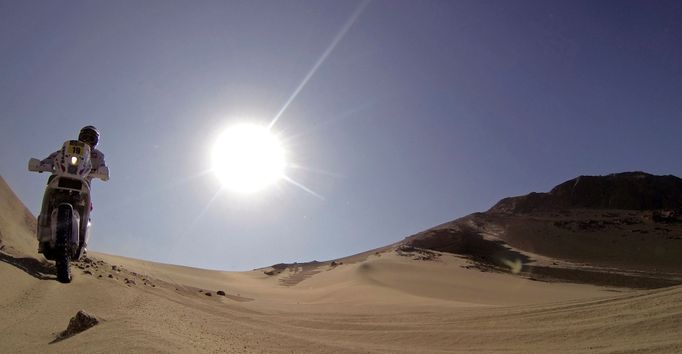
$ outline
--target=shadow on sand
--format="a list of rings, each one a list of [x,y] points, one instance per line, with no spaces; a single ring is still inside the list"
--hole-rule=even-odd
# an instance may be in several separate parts
[[[0,261],[7,263],[14,266],[32,276],[41,280],[56,280],[55,271],[54,266],[48,263],[43,262],[35,258],[15,256],[2,252],[0,252]]]

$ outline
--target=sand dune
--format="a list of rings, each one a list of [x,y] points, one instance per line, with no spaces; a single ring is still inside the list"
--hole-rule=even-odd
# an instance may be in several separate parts
[[[52,266],[40,259],[32,240],[34,227],[24,207],[4,182],[0,181],[0,229],[3,248],[0,268],[0,349],[2,353],[63,352],[113,353],[120,352],[311,352],[379,352],[383,353],[450,352],[682,352],[682,286],[648,290],[635,290],[582,284],[543,282],[501,272],[483,272],[473,266],[470,259],[446,253],[434,252],[425,257],[419,250],[402,249],[397,245],[334,261],[259,269],[247,272],[223,272],[157,263],[92,252],[86,260],[77,264],[72,284],[60,284],[52,274]],[[95,316],[102,322],[88,330],[60,341],[53,342],[80,308]]]
[[[35,218],[31,213],[17,197],[0,175],[0,203],[2,203],[2,212],[0,212],[0,250],[7,252],[28,255],[36,253],[37,245],[37,241],[34,235],[36,224]]]

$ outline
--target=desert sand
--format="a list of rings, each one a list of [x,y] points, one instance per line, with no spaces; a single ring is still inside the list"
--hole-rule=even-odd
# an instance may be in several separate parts
[[[498,352],[541,353],[682,352],[682,287],[675,286],[652,289],[643,289],[563,282],[539,281],[530,277],[472,267],[470,259],[449,253],[431,252],[424,258],[422,253],[395,245],[334,261],[275,266],[244,272],[224,272],[157,263],[94,252],[81,262],[74,264],[74,281],[67,285],[56,281],[52,265],[39,256],[34,238],[35,219],[0,177],[0,326],[0,353],[73,352],[102,353],[161,352],[325,353],[330,352],[430,353],[445,352]],[[97,317],[99,324],[73,336],[57,340],[79,309]]]

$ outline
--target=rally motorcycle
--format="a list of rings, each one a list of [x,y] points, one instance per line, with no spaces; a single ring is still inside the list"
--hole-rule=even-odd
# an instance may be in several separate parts
[[[55,261],[58,280],[63,283],[69,283],[72,278],[70,267],[70,262],[79,260],[85,253],[88,239],[88,230],[90,225],[89,216],[91,208],[90,191],[90,180],[95,177],[107,182],[110,173],[105,165],[97,170],[92,170],[89,145],[77,140],[68,140],[63,145],[61,149],[52,162],[43,164],[40,160],[33,158],[29,160],[28,170],[34,172],[52,172],[48,180],[42,204],[42,211],[38,218],[37,237],[39,244],[39,253],[43,254],[46,259]]]

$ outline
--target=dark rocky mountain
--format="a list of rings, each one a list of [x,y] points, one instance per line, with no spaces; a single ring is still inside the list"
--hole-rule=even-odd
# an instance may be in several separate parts
[[[534,279],[552,281],[565,281],[613,286],[644,288],[682,284],[682,179],[675,176],[657,176],[642,172],[628,172],[602,176],[582,176],[560,184],[547,193],[533,193],[523,196],[503,199],[486,212],[473,214],[408,237],[402,242],[403,246],[432,251],[453,253],[469,259],[472,266],[485,270],[513,272]]]
[[[489,212],[504,212],[519,213],[574,208],[634,210],[682,209],[682,179],[672,175],[658,176],[642,172],[627,172],[600,176],[581,176],[562,183],[555,187],[548,193],[531,193],[524,196],[507,198],[503,199],[490,209]]]

